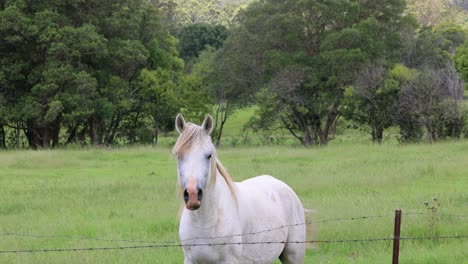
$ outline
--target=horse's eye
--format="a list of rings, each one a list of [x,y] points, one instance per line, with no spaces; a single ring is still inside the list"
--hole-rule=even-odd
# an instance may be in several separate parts
[[[212,155],[213,154],[209,154],[207,157],[207,159],[211,159]]]

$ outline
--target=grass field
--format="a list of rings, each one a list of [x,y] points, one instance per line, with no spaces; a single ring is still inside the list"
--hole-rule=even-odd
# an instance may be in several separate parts
[[[0,152],[0,250],[107,247],[145,245],[149,243],[83,239],[83,237],[115,240],[178,241],[178,213],[180,201],[176,194],[176,161],[171,158],[168,148],[141,147],[124,149],[63,150],[45,151],[14,151]],[[305,207],[314,211],[313,221],[356,216],[389,215],[383,218],[329,222],[314,225],[314,240],[358,239],[391,237],[393,232],[393,211],[400,207],[404,212],[422,212],[430,215],[403,215],[402,237],[422,237],[444,235],[468,235],[468,141],[426,145],[408,145],[385,144],[381,146],[351,143],[333,144],[323,149],[309,149],[289,147],[223,148],[219,150],[219,157],[237,181],[261,174],[271,174],[286,182],[297,192]],[[0,263],[182,263],[183,255],[180,248],[145,248],[118,250],[36,253],[0,253]],[[307,252],[306,263],[390,263],[392,250],[390,241],[318,244]],[[457,239],[418,241],[402,241],[400,263],[468,263],[468,239]],[[437,216],[430,214],[424,203],[434,206],[433,197],[439,200]],[[58,237],[26,237],[19,234]],[[448,216],[454,214],[466,217]]]

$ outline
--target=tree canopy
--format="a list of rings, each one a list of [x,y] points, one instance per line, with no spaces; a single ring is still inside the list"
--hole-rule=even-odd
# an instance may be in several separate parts
[[[336,120],[345,87],[352,83],[359,66],[368,62],[380,60],[391,64],[399,59],[399,49],[402,45],[400,31],[409,22],[404,15],[405,1],[374,1],[370,2],[352,1],[318,1],[312,0],[276,2],[271,0],[252,3],[239,17],[240,25],[232,34],[232,39],[236,39],[238,44],[224,47],[241,63],[241,67],[253,77],[243,76],[250,81],[251,91],[256,96],[259,109],[253,124],[257,128],[267,129],[279,123],[306,146],[317,142],[327,145],[330,128]]]
[[[190,0],[142,0],[90,1],[0,0],[0,148],[15,147],[47,148],[70,143],[101,145],[125,143],[157,143],[160,133],[173,130],[173,119],[179,111],[191,118],[200,119],[208,112],[215,117],[213,137],[219,145],[226,121],[238,109],[247,106],[256,106],[255,116],[248,122],[248,129],[270,133],[278,129],[287,131],[303,145],[326,145],[332,139],[337,122],[341,118],[370,133],[374,142],[382,143],[384,130],[392,126],[398,127],[401,141],[419,141],[425,136],[431,141],[448,137],[458,138],[468,133],[463,99],[464,85],[460,78],[468,79],[468,49],[466,35],[468,13],[465,1],[427,0],[377,0],[371,1],[349,0],[264,0],[260,1]],[[428,109],[428,101],[435,103]]]
[[[128,117],[142,113],[144,109],[142,105],[143,96],[151,86],[138,87],[135,81],[143,74],[145,69],[173,72],[181,71],[184,63],[177,56],[174,38],[160,25],[157,8],[144,0],[126,1],[122,0],[118,1],[26,1],[18,0],[3,3],[0,13],[0,36],[3,40],[0,44],[0,80],[2,97],[6,108],[11,110],[4,114],[4,123],[18,130],[24,130],[31,148],[44,147],[58,144],[62,127],[66,128],[68,141],[74,141],[88,134],[93,144],[113,143],[121,125]]]

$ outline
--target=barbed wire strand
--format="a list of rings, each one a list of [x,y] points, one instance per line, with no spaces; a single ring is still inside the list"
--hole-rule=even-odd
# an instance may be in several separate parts
[[[324,220],[299,223],[296,224],[284,225],[273,228],[257,231],[246,233],[231,235],[227,236],[211,237],[197,237],[181,240],[181,242],[200,239],[218,239],[234,237],[242,236],[255,235],[263,233],[270,232],[285,228],[299,226],[317,224],[332,222],[338,221],[342,221],[363,220],[377,218],[382,218],[392,216],[394,216],[394,214],[386,214],[384,215],[362,216],[355,217],[351,217],[333,218]]]
[[[284,228],[298,226],[325,223],[339,221],[343,221],[362,220],[387,217],[395,215],[393,214],[388,214],[384,215],[361,216],[353,217],[348,217],[334,218],[317,221],[313,221],[295,224],[288,225],[284,225],[277,227],[258,231],[247,233],[237,234],[225,236],[211,237],[197,237],[181,240],[183,242],[192,240],[203,239],[217,239],[235,237],[241,236],[254,235],[263,233],[270,232]],[[160,244],[173,244],[178,242],[176,241],[170,241],[162,242],[143,240],[114,239],[109,239],[93,237],[77,236],[53,235],[35,235],[16,233],[4,233],[0,235],[1,236],[17,236],[21,237],[42,238],[65,238],[72,239],[89,240],[109,242],[122,242],[137,243]]]
[[[351,217],[346,217],[334,218],[316,221],[312,221],[301,223],[288,225],[284,225],[277,227],[253,232],[247,233],[237,234],[225,236],[209,237],[205,236],[195,237],[182,240],[180,241],[183,242],[201,239],[219,239],[260,234],[270,232],[289,227],[293,227],[297,226],[317,224],[340,221],[345,221],[364,220],[394,216],[394,214],[386,214],[382,215],[363,216]],[[72,239],[89,240],[109,242],[117,242],[140,243],[155,244],[160,245],[175,244],[179,242],[175,241],[166,241],[162,242],[145,240],[116,239],[109,239],[94,237],[75,236],[55,235],[34,235],[15,233],[4,233],[0,235],[1,236],[17,236],[21,237],[42,238],[65,238]],[[403,215],[432,215],[431,213],[419,212],[410,212],[406,213],[403,213]],[[441,214],[436,214],[446,217],[459,217],[461,218],[468,217],[467,215]]]
[[[439,213],[421,212],[404,212],[401,214],[406,215],[421,215],[434,216],[451,217],[464,218],[468,218],[468,215],[452,214]]]
[[[2,233],[0,236],[15,236],[19,237],[40,238],[63,238],[68,239],[89,240],[93,241],[114,242],[121,242],[138,243],[159,244],[171,244],[178,243],[178,241],[167,241],[161,242],[145,240],[140,240],[118,239],[109,239],[94,237],[76,236],[54,235],[35,235],[16,233]]]
[[[403,237],[397,238],[393,237],[381,238],[357,239],[329,240],[320,240],[298,241],[269,241],[247,242],[235,242],[213,243],[174,244],[160,245],[146,245],[128,246],[106,247],[71,248],[62,248],[40,249],[10,250],[0,250],[0,254],[13,253],[42,253],[55,252],[88,251],[96,251],[117,250],[134,249],[157,248],[168,248],[191,247],[201,247],[206,246],[210,247],[219,246],[242,245],[257,245],[280,244],[298,244],[321,243],[350,243],[365,242],[388,241],[397,239],[402,240],[426,240],[449,239],[463,239],[468,238],[468,235],[459,235],[455,236],[422,237]]]

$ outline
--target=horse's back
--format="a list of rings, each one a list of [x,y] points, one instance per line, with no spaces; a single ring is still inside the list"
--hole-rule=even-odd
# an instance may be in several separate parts
[[[268,242],[301,241],[305,241],[305,220],[303,207],[298,197],[292,189],[285,183],[271,176],[266,175],[262,175],[237,183],[239,193],[238,198],[239,215],[242,220],[243,226],[243,233],[251,233],[255,235],[248,235],[243,237],[244,242]],[[285,245],[281,243],[276,244],[260,244],[255,247],[250,247],[246,250],[255,250],[260,253],[263,250],[272,251],[276,252],[276,259],[283,252]],[[265,263],[268,261],[256,261],[259,263]],[[300,248],[304,245],[297,244]]]
[[[273,206],[277,206],[286,205],[302,212],[303,214],[303,208],[301,203],[298,197],[294,191],[285,183],[271,176],[267,175],[262,175],[237,183],[236,183],[240,191],[244,197],[260,199],[260,201],[269,202]]]

